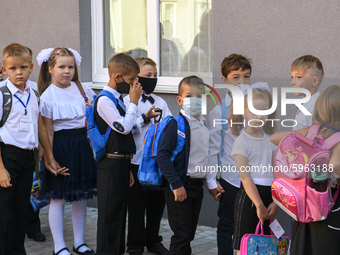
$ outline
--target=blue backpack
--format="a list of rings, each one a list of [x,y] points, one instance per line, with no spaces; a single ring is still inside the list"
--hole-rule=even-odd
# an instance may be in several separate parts
[[[145,135],[144,139],[142,152],[141,159],[137,176],[139,181],[143,186],[147,188],[154,189],[160,188],[163,184],[163,177],[159,167],[156,160],[157,150],[163,136],[166,125],[174,118],[177,122],[177,144],[172,154],[171,161],[173,161],[177,155],[179,153],[183,150],[185,143],[185,122],[183,116],[171,117],[173,116],[167,116],[161,121],[150,126]]]
[[[98,95],[99,96],[94,96],[94,103],[93,105],[86,108],[86,112],[87,132],[88,136],[95,160],[98,162],[102,159],[105,153],[106,148],[106,144],[111,130],[111,126],[108,126],[106,132],[102,135],[95,120],[95,115],[96,105],[99,97],[104,96],[106,96],[111,99],[114,103],[117,108],[118,102],[114,95],[110,92],[106,90],[102,90]]]

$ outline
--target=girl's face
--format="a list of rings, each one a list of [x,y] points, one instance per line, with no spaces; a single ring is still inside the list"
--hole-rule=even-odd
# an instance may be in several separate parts
[[[54,66],[49,68],[49,72],[52,74],[54,81],[53,79],[53,84],[59,87],[68,87],[70,84],[70,82],[73,78],[75,71],[74,66],[75,68],[74,58],[69,56],[60,56],[62,57],[57,57],[56,62]]]
[[[257,115],[253,113],[249,110],[249,106],[248,105],[245,109],[244,118],[246,118],[248,125],[247,127],[250,128],[259,129],[263,127],[266,123],[268,118],[268,115]],[[257,110],[268,110],[270,106],[269,105],[269,101],[270,100],[261,98],[262,99],[253,99],[252,101],[253,107]]]

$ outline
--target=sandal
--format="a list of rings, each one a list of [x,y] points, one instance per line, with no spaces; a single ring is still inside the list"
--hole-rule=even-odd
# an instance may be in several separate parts
[[[79,249],[80,247],[87,246],[84,242],[83,244],[79,245],[76,249],[73,245],[73,250],[76,254],[83,255],[95,255],[94,251],[93,250],[89,248],[89,249],[83,252],[80,252]]]
[[[69,252],[68,248],[66,247],[65,247],[61,249],[56,253],[55,254],[54,250],[52,255],[59,255],[62,251],[67,250]],[[71,253],[71,255],[72,255],[72,254]]]

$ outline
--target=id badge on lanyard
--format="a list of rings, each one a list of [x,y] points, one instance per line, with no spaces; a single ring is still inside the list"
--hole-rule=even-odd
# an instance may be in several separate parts
[[[26,105],[24,104],[20,98],[16,95],[14,95],[24,107],[25,113],[24,111],[24,115],[20,117],[19,126],[19,130],[23,132],[29,132],[30,130],[30,124],[31,120],[29,115],[27,113],[27,106],[30,99],[30,91],[28,97],[26,104]]]

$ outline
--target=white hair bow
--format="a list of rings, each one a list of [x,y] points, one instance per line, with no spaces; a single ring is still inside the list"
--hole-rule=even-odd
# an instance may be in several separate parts
[[[51,54],[54,49],[55,48],[49,48],[41,50],[36,59],[38,63],[39,66],[41,66],[43,62],[47,62],[49,59]],[[73,54],[75,58],[76,65],[79,66],[81,62],[82,57],[80,55],[77,51],[71,48],[68,48]]]
[[[236,86],[242,91],[245,97],[248,93],[248,89],[250,88],[255,89],[260,89],[265,90],[269,92],[271,92],[271,91],[267,82],[258,82],[256,83],[251,85],[245,84],[241,84]]]

